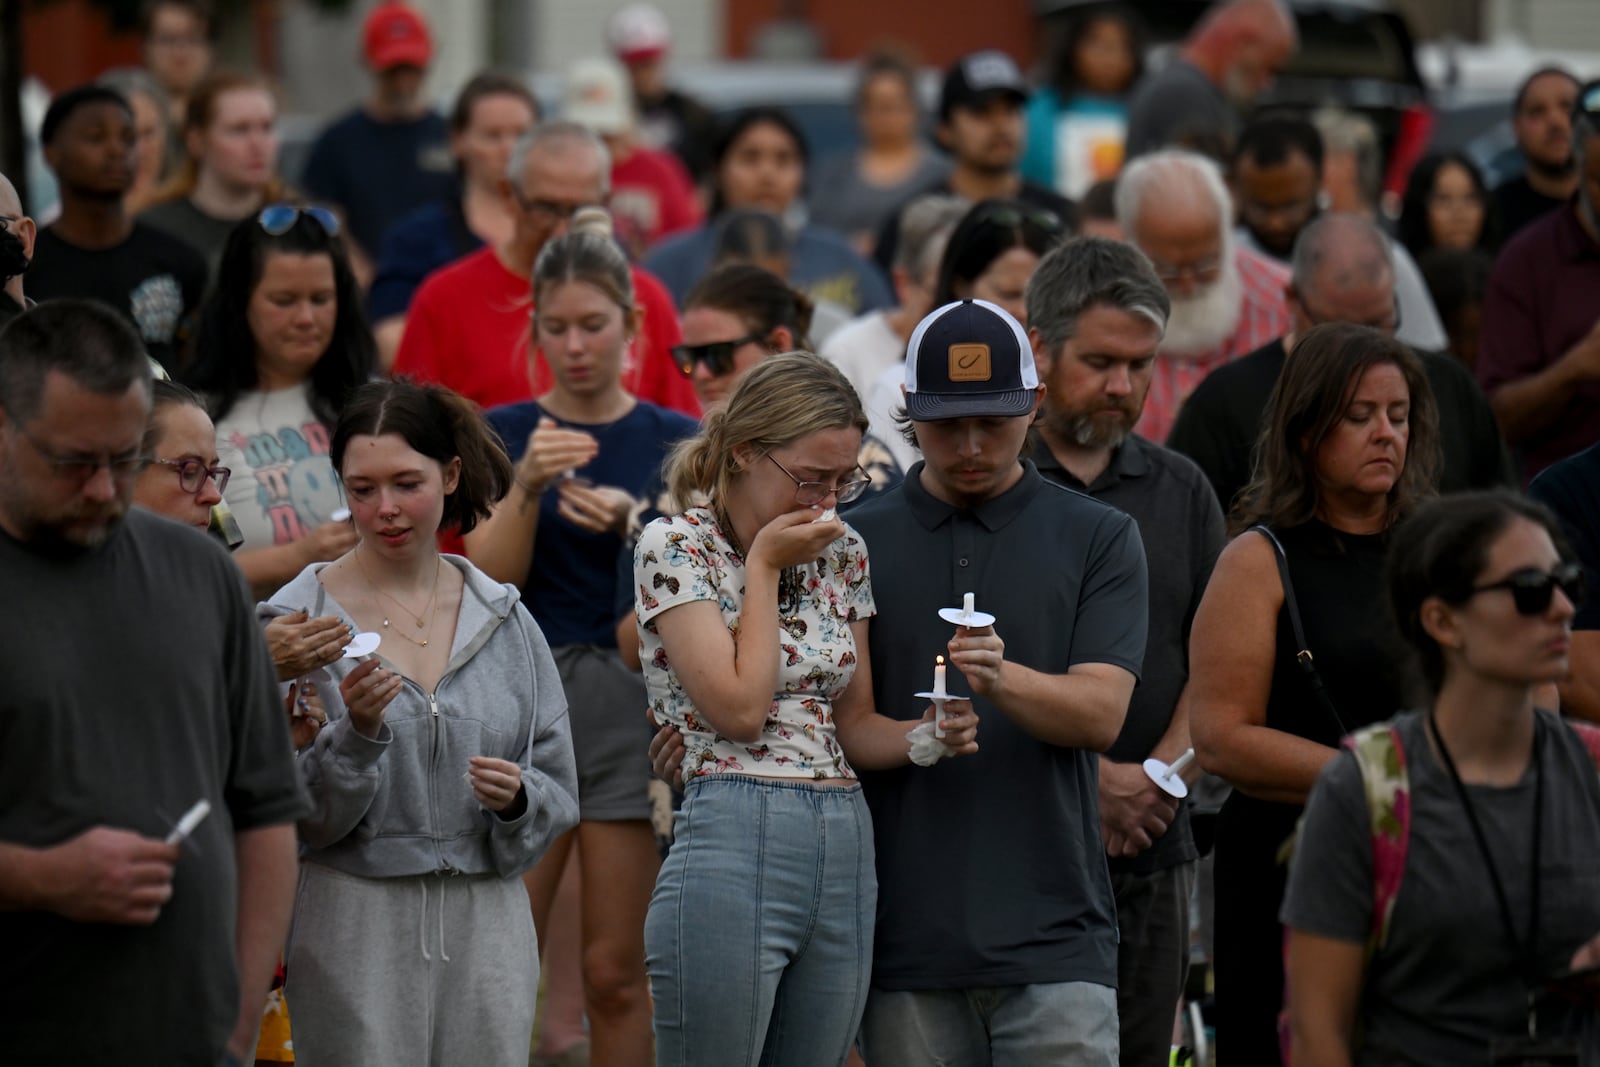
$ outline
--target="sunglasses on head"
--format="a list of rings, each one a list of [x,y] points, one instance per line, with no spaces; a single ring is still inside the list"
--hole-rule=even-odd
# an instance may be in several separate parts
[[[984,221],[1003,227],[1018,227],[1026,224],[1030,224],[1052,234],[1060,233],[1063,228],[1062,220],[1053,212],[1041,209],[1021,208],[1005,205],[994,205],[985,208],[978,217]]]
[[[1581,604],[1586,594],[1583,570],[1578,563],[1562,563],[1549,573],[1533,569],[1519,570],[1501,581],[1471,588],[1471,594],[1503,589],[1511,591],[1517,613],[1526,616],[1540,616],[1548,610],[1558,587],[1574,606]]]
[[[309,217],[319,224],[327,236],[334,237],[340,233],[340,224],[336,215],[328,209],[318,206],[301,206],[284,203],[276,203],[263,208],[256,218],[263,231],[275,237],[285,234],[292,228],[301,216]]]
[[[746,344],[764,342],[766,338],[757,334],[752,334],[736,340],[693,345],[681,344],[673,347],[670,352],[684,377],[691,377],[697,363],[704,363],[713,377],[721,377],[734,371],[734,354]]]

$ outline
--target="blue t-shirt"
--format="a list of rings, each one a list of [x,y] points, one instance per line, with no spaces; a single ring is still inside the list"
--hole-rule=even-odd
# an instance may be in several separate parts
[[[598,534],[580,528],[557,514],[558,494],[554,485],[542,496],[534,556],[521,598],[554,649],[579,643],[615,648],[617,561],[623,546],[622,536],[613,532]],[[563,421],[531,401],[494,408],[486,415],[489,425],[499,436],[513,462],[519,462],[541,417],[551,417],[560,427],[590,434],[600,447],[594,460],[574,473],[596,485],[618,487],[639,498],[655,480],[664,459],[678,440],[698,432],[698,423],[685,415],[641,401],[626,415],[610,424],[585,424]]]
[[[326,128],[314,143],[300,183],[313,200],[331,202],[343,211],[347,233],[370,255],[377,255],[386,229],[409,213],[433,200],[449,197],[454,186],[454,162],[449,150],[447,123],[432,111],[415,120],[400,122],[379,122],[360,108]]]
[[[429,203],[405,216],[387,230],[381,243],[375,276],[368,295],[369,321],[376,323],[388,318],[405,314],[416,291],[428,275],[483,246],[483,240],[468,227],[460,204],[460,192],[456,189],[451,197]]]
[[[881,270],[854,250],[845,238],[825,228],[807,225],[794,235],[789,258],[789,282],[815,299],[828,299],[843,306],[856,315],[896,304]],[[709,271],[716,242],[716,223],[711,223],[661,241],[646,257],[641,265],[666,285],[680,309],[693,286]]]

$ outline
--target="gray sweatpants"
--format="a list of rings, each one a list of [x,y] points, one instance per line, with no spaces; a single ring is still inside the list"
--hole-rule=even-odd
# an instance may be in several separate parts
[[[426,875],[372,880],[307,862],[302,868],[286,961],[286,989],[296,1061],[302,1067],[413,1067],[471,1064],[486,1067],[525,1067],[533,1028],[538,975],[538,954],[527,894],[520,877]]]

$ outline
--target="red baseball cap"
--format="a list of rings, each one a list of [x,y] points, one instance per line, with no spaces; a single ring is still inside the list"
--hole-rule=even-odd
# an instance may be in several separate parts
[[[616,11],[609,21],[607,29],[608,42],[614,54],[625,64],[641,63],[664,55],[670,47],[671,40],[670,25],[662,11],[647,3],[633,3]]]
[[[389,0],[374,8],[366,19],[363,32],[364,52],[367,63],[373,70],[382,71],[401,66],[426,67],[431,59],[433,45],[427,24],[419,12],[405,3]]]

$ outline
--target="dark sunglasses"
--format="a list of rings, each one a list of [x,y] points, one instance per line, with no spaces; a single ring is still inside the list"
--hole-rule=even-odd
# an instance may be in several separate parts
[[[1501,581],[1471,588],[1471,594],[1503,589],[1512,592],[1516,611],[1523,616],[1540,616],[1548,610],[1552,602],[1555,590],[1558,586],[1574,607],[1582,603],[1586,593],[1583,570],[1578,563],[1562,563],[1549,573],[1533,569],[1519,570]]]
[[[993,205],[984,208],[978,215],[979,219],[1003,227],[1018,227],[1028,223],[1052,234],[1062,233],[1063,227],[1061,219],[1054,213],[1043,209],[1019,208],[1008,205]]]
[[[762,335],[752,334],[736,340],[693,345],[681,344],[673,347],[670,352],[684,377],[691,377],[697,363],[704,363],[713,377],[721,377],[732,372],[734,368],[734,356],[738,349],[747,344],[766,341]]]
[[[301,206],[284,203],[276,203],[263,208],[257,217],[258,224],[267,233],[275,237],[285,235],[303,215],[315,220],[329,237],[339,236],[340,224],[336,215],[327,208],[316,206]]]

